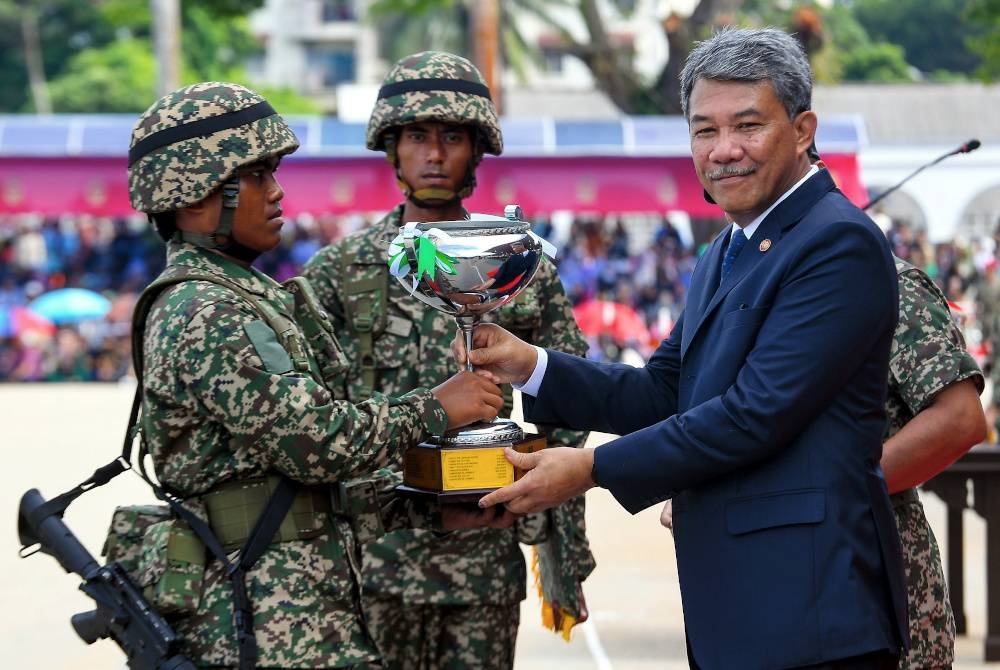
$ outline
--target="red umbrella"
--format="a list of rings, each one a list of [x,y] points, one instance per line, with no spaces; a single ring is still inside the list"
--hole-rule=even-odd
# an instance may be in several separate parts
[[[574,307],[573,312],[577,323],[585,335],[595,337],[605,334],[611,336],[618,344],[635,343],[645,346],[650,342],[650,333],[641,315],[633,308],[627,305],[610,301],[598,300],[591,300]]]
[[[31,333],[47,337],[54,335],[57,327],[49,320],[26,307],[20,306],[6,308],[0,308],[0,336],[9,337],[15,337]]]

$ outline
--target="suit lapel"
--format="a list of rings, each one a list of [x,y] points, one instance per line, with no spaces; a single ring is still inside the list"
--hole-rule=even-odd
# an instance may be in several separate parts
[[[714,241],[704,260],[713,262],[705,270],[698,287],[691,292],[695,311],[691,313],[690,327],[682,334],[681,353],[682,358],[709,315],[715,310],[729,292],[742,281],[765,256],[779,244],[782,237],[828,192],[836,188],[827,170],[820,170],[767,215],[737,258],[725,281],[719,286],[721,260],[728,238],[726,230]],[[693,305],[689,300],[688,307]]]

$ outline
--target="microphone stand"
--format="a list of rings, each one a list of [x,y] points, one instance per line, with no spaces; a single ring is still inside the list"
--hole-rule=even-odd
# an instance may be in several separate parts
[[[895,191],[912,178],[925,169],[934,165],[951,156],[962,153],[968,153],[976,149],[980,146],[979,140],[973,139],[956,149],[942,155],[930,162],[921,166],[897,183],[871,200],[860,209],[864,210],[868,210],[883,199],[888,195]]]

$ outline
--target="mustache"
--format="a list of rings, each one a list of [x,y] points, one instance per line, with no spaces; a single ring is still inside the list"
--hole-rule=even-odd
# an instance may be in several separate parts
[[[706,173],[706,177],[711,180],[718,180],[728,177],[745,176],[754,173],[757,169],[756,164],[746,167],[725,166],[713,171]]]

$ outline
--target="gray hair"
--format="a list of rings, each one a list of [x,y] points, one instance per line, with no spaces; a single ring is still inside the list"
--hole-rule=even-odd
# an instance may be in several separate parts
[[[812,76],[808,59],[799,41],[783,31],[774,28],[752,29],[738,29],[726,28],[708,39],[698,43],[688,56],[680,76],[682,113],[688,118],[688,103],[695,82],[700,79],[723,81],[750,82],[769,81],[790,118],[811,108]]]

